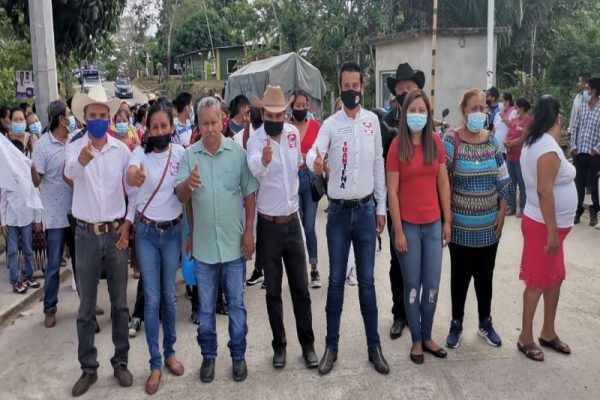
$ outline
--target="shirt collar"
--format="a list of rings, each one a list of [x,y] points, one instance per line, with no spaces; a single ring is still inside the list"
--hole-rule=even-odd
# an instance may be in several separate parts
[[[193,151],[199,153],[204,153],[213,156],[213,154],[205,147],[203,142],[200,138],[192,147]],[[215,155],[219,153],[224,150],[231,150],[233,141],[223,136],[221,139],[221,142],[219,147]]]
[[[55,138],[55,137],[50,130],[45,134],[49,136],[50,142],[54,144],[54,143],[62,145],[65,145],[69,143],[71,139],[71,135],[67,135],[66,141],[64,144],[59,140]]]
[[[363,112],[363,108],[362,105],[359,105],[359,110],[354,119],[350,118],[347,113],[345,108],[343,107],[341,111],[341,114],[345,120],[350,121],[358,121],[361,117]]]

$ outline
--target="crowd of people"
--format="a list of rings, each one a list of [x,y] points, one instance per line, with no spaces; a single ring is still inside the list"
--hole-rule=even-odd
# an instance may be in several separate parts
[[[77,321],[78,357],[83,373],[72,388],[73,397],[83,395],[97,379],[98,359],[93,337],[99,330],[95,316],[104,313],[96,304],[99,279],[107,279],[111,307],[114,375],[121,387],[133,384],[128,368],[129,338],[135,336],[143,323],[150,356],[146,392],[153,395],[159,389],[163,366],[176,377],[184,374],[184,366],[176,357],[176,275],[183,262],[192,259],[193,280],[188,288],[202,359],[199,378],[207,383],[214,379],[217,350],[216,313],[228,315],[232,377],[236,382],[246,379],[247,318],[243,287],[261,283],[266,293],[266,309],[272,332],[273,368],[285,368],[287,343],[283,320],[282,279],[287,276],[301,353],[307,368],[317,368],[320,374],[329,374],[337,362],[345,284],[357,284],[370,364],[382,375],[390,372],[380,341],[374,273],[376,242],[388,223],[393,323],[388,334],[397,340],[408,325],[412,342],[409,358],[416,364],[425,363],[424,352],[443,359],[461,343],[469,283],[473,278],[478,307],[479,335],[493,348],[503,345],[492,319],[493,279],[496,256],[506,216],[522,217],[523,251],[519,278],[525,282],[522,326],[517,348],[532,360],[543,361],[544,354],[534,341],[533,320],[540,297],[545,297],[544,323],[538,341],[540,345],[568,355],[570,348],[556,333],[555,316],[565,271],[563,242],[582,214],[586,186],[591,188],[590,226],[597,224],[600,159],[600,79],[582,75],[569,124],[574,167],[560,146],[562,120],[558,101],[549,96],[540,97],[533,108],[529,100],[496,90],[467,89],[458,103],[462,124],[441,134],[435,130],[443,124],[434,120],[423,73],[403,63],[386,83],[393,97],[389,111],[382,118],[361,106],[364,92],[363,70],[350,61],[339,69],[339,96],[334,113],[320,124],[309,112],[311,96],[299,89],[288,100],[279,86],[267,86],[262,98],[238,95],[226,105],[217,94],[196,100],[183,91],[173,101],[150,94],[147,104],[133,108],[118,99],[109,100],[101,87],[77,94],[68,102],[54,100],[47,109],[49,125],[44,129],[33,109],[0,110],[2,133],[30,160],[32,184],[39,188],[44,210],[33,209],[19,202],[16,192],[2,188],[0,215],[7,246],[10,283],[17,294],[39,286],[33,275],[33,234],[41,235],[46,253],[44,292],[44,326],[51,329],[57,322],[59,274],[66,245],[69,249],[79,300]],[[329,265],[325,314],[327,332],[323,357],[317,358],[310,290],[322,286],[318,265],[317,205],[324,194],[328,199],[326,235]],[[439,292],[443,250],[448,245],[450,254],[450,291],[452,318],[443,347],[431,335]],[[130,316],[126,292],[129,265],[139,279],[134,311]],[[255,256],[254,269],[248,277],[246,267]],[[19,252],[24,258],[24,268],[19,267]],[[159,339],[162,324],[162,352]]]

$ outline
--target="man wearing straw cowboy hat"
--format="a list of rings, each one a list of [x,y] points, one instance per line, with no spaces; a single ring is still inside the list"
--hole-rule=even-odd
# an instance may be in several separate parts
[[[99,279],[102,272],[106,272],[112,311],[112,335],[115,353],[111,360],[115,376],[120,386],[125,387],[132,385],[132,376],[127,368],[129,347],[128,336],[128,310],[126,294],[127,283],[128,241],[133,215],[128,215],[126,221],[125,189],[125,179],[130,152],[123,143],[107,134],[111,116],[119,109],[119,99],[108,101],[103,87],[92,87],[88,94],[77,93],[72,100],[72,114],[87,125],[87,135],[69,144],[65,151],[65,166],[64,175],[73,182],[73,198],[72,213],[76,221],[76,242],[77,284],[80,296],[80,302],[77,320],[78,348],[78,357],[83,373],[72,389],[72,396],[83,395],[97,379],[97,350],[94,344],[94,319]]]
[[[252,105],[261,109],[263,124],[250,139],[248,143],[248,166],[260,183],[257,200],[258,217],[257,228],[257,242],[261,243],[258,249],[265,275],[267,311],[273,335],[272,345],[274,350],[273,363],[274,368],[283,368],[286,363],[286,349],[287,343],[283,320],[283,310],[281,294],[284,265],[288,279],[295,317],[297,333],[305,363],[308,368],[317,368],[318,358],[314,350],[314,335],[312,327],[311,301],[308,289],[307,266],[303,233],[298,215],[299,203],[299,182],[298,171],[303,162],[300,146],[300,134],[294,126],[284,123],[286,109],[289,103],[285,102],[284,93],[280,87],[268,85],[262,100],[252,97]]]

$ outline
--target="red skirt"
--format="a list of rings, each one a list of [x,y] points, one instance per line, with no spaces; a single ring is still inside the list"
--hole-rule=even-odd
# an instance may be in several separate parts
[[[565,239],[572,228],[558,228],[558,234],[559,240],[557,252],[552,256],[547,255],[544,250],[547,243],[547,234],[546,225],[538,222],[526,216],[523,216],[521,227],[524,240],[524,244],[519,278],[524,281],[528,288],[540,289],[545,290],[556,286],[565,279],[565,268],[563,244]]]

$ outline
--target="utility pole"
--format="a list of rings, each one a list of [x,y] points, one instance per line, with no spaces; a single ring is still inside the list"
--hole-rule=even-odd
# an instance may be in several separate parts
[[[438,0],[433,0],[433,10],[432,33],[432,58],[431,81],[431,94],[430,99],[432,114],[434,113],[435,105],[436,74],[436,66],[437,38],[438,16]]]
[[[58,93],[53,24],[52,4],[52,0],[28,0],[29,9],[30,29],[35,89],[35,103],[38,116],[43,126],[47,126],[49,122],[47,112],[49,103],[54,100],[58,99]]]
[[[486,82],[487,86],[486,89],[488,89],[494,85],[495,79],[494,48],[494,30],[495,23],[494,19],[495,1],[493,0],[488,0],[488,11],[487,34],[487,61],[486,76],[487,78]]]

